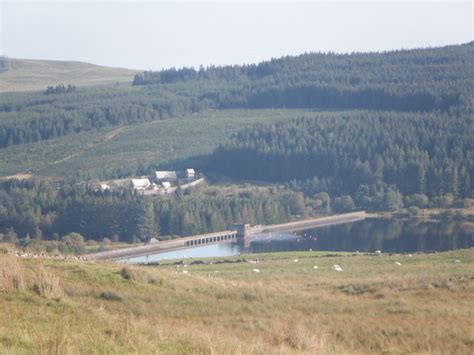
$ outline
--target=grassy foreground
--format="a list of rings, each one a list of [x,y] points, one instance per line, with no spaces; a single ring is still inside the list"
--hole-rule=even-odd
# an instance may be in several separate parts
[[[317,252],[273,254],[246,256],[246,262],[220,263],[197,265],[125,266],[116,264],[18,258],[0,254],[0,353],[70,354],[85,353],[275,353],[393,352],[474,353],[474,309],[473,305],[474,277],[474,249],[453,252],[434,254],[361,256],[342,255],[329,257]],[[335,263],[345,271],[337,273],[331,269]],[[258,258],[258,263],[248,262]]]

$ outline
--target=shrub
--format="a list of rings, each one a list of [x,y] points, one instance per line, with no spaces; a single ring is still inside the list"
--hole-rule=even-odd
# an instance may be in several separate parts
[[[138,282],[151,283],[156,283],[156,279],[145,270],[138,270],[129,266],[127,266],[122,268],[119,272],[120,276],[127,280]]]
[[[448,193],[448,194],[440,196],[437,196],[433,198],[433,203],[435,207],[439,207],[444,208],[449,207],[453,204],[454,198],[454,197],[452,194]]]
[[[122,299],[122,297],[118,294],[114,292],[110,291],[104,291],[100,293],[99,298],[111,301],[121,301]]]
[[[416,206],[412,206],[408,208],[408,212],[409,212],[411,216],[416,216],[420,213],[420,209]]]
[[[123,267],[119,272],[119,273],[123,278],[127,280],[131,280],[134,275],[133,275],[134,273],[132,269],[128,267]]]
[[[338,197],[334,200],[334,204],[333,204],[335,212],[347,212],[351,211],[355,209],[355,205],[353,200],[351,196],[347,195],[343,195],[345,196]]]
[[[472,198],[465,198],[463,201],[463,207],[466,208],[470,208],[474,207],[474,199]]]
[[[339,289],[345,294],[358,296],[367,293],[373,293],[377,290],[369,285],[365,285],[361,284],[362,285],[348,285],[340,286]]]
[[[18,237],[16,233],[13,229],[9,228],[11,229],[7,229],[6,233],[4,236],[3,241],[14,244],[17,243],[18,239]]]
[[[74,253],[78,254],[83,253],[85,249],[84,246],[84,238],[81,234],[73,232],[74,233],[70,233],[62,238],[63,245],[61,246],[60,247],[61,251],[68,252],[68,251]]]
[[[429,201],[428,197],[424,194],[412,194],[414,195],[407,196],[405,197],[405,201],[407,206],[413,206],[421,208],[426,207],[429,205]]]

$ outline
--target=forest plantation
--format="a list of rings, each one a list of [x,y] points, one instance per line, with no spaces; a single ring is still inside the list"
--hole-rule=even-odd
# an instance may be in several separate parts
[[[20,149],[45,152],[50,161],[73,158],[75,153],[57,160],[47,145],[74,141],[80,137],[94,136],[97,142],[89,145],[99,150],[103,133],[114,143],[116,129],[132,131],[137,128],[157,127],[163,135],[175,138],[176,146],[168,146],[170,154],[184,147],[188,149],[175,160],[162,153],[159,158],[145,159],[148,153],[139,153],[112,170],[94,162],[95,151],[86,152],[81,166],[70,163],[67,173],[43,175],[33,169],[14,172],[31,174],[33,178],[24,180],[4,179],[0,184],[0,239],[25,245],[43,240],[59,240],[71,233],[79,233],[87,240],[101,241],[105,238],[128,242],[145,241],[152,237],[168,238],[224,229],[232,223],[271,224],[314,215],[350,210],[392,211],[407,208],[470,206],[474,204],[474,61],[474,47],[472,43],[436,48],[353,54],[311,53],[274,59],[253,65],[172,69],[139,73],[126,84],[80,87],[68,84],[46,87],[41,91],[0,94],[0,161],[12,160]],[[96,179],[115,179],[152,174],[157,169],[178,169],[193,166],[208,177],[209,185],[164,196],[143,196],[131,190],[97,191],[91,187]],[[177,127],[182,123],[197,128],[211,115],[217,115],[213,124],[220,129],[219,137],[207,131],[185,142]],[[124,143],[122,147],[140,144],[140,151],[147,152],[154,150],[139,136]],[[219,122],[229,112],[254,116],[244,122],[234,118]],[[277,117],[277,112],[286,112],[284,117]]]

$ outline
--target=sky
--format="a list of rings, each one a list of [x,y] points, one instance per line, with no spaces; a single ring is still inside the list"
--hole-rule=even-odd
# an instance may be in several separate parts
[[[46,2],[36,1],[0,0],[0,53],[14,58],[74,60],[109,66],[139,69],[159,69],[173,67],[254,63],[276,57],[312,52],[340,52],[381,51],[465,43],[473,40],[473,2],[433,1],[412,2],[404,1],[361,2],[357,1],[297,2],[209,2],[187,1],[168,2],[158,1],[132,2],[103,0],[95,1],[64,1]]]

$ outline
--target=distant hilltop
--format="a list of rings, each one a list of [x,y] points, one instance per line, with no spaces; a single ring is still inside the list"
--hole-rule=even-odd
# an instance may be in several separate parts
[[[108,67],[81,62],[73,61],[36,60],[26,59],[19,59],[4,57],[0,57],[0,92],[15,92],[39,90],[45,90],[49,86],[53,86],[62,84],[80,86],[100,85],[127,82],[132,82],[134,76],[138,71],[129,69]]]

